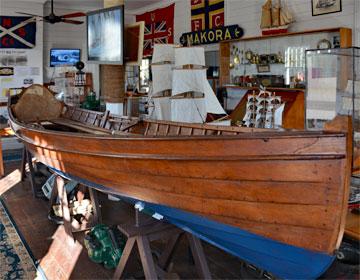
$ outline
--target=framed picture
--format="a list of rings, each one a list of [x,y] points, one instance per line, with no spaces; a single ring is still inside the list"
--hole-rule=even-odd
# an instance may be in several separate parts
[[[312,8],[312,16],[315,16],[327,14],[341,12],[342,10],[342,5],[341,0],[311,0]]]
[[[87,13],[87,58],[88,62],[102,64],[108,64],[123,65],[124,59],[123,45],[124,39],[124,6],[117,6],[94,11]]]
[[[257,72],[260,73],[270,72],[270,65],[268,64],[260,65],[259,63],[257,66]]]

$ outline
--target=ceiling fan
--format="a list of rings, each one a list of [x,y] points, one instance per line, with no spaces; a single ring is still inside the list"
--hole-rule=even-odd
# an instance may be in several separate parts
[[[73,20],[68,18],[73,18],[86,16],[86,14],[82,12],[77,12],[63,15],[59,16],[55,15],[54,10],[54,5],[53,0],[51,0],[51,12],[49,15],[45,16],[36,15],[22,12],[16,12],[19,14],[34,16],[40,18],[42,20],[51,24],[56,24],[54,23],[62,22],[72,24],[82,24],[83,22],[84,21]]]

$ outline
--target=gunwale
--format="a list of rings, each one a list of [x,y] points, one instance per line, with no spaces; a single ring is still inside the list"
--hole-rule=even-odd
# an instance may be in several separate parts
[[[219,139],[223,140],[232,139],[252,139],[275,138],[273,139],[282,138],[313,138],[314,136],[323,137],[344,137],[344,132],[328,131],[288,131],[270,132],[250,130],[251,131],[239,131],[240,133],[236,135],[193,135],[185,136],[187,135],[176,136],[170,135],[166,136],[158,135],[155,136],[151,135],[134,134],[124,135],[113,134],[107,135],[99,135],[80,132],[66,132],[36,128],[31,125],[18,122],[11,112],[12,122],[18,126],[34,132],[40,132],[46,134],[68,136],[70,135],[81,138],[100,138],[106,140],[126,138],[128,140],[132,140],[136,141],[143,140],[155,140],[159,141],[163,140],[170,141],[178,140],[185,141],[199,140],[199,138],[206,140],[213,140]],[[215,129],[220,126],[200,126],[193,126],[199,128],[208,128]],[[183,123],[175,123],[179,125]],[[233,132],[237,132],[236,130],[232,130]]]

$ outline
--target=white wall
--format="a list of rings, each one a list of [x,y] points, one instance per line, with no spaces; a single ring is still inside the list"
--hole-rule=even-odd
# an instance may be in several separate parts
[[[61,73],[68,71],[75,71],[75,67],[49,67],[50,63],[50,48],[76,48],[81,49],[81,60],[85,63],[85,67],[84,71],[93,73],[94,90],[98,93],[99,91],[99,65],[87,63],[86,42],[87,44],[86,33],[86,23],[80,25],[76,25],[64,23],[58,23],[54,24],[44,23],[44,46],[43,50],[44,66],[44,81],[49,82],[53,77],[57,77]],[[86,12],[102,8],[102,3],[100,0],[98,6],[90,5],[92,6],[86,6],[86,0],[76,6],[68,2],[64,5],[55,5],[55,14],[60,15],[76,12]],[[50,13],[50,5],[47,3],[44,8],[44,14],[46,15]],[[76,19],[86,22],[86,17]]]
[[[354,31],[355,40],[353,45],[356,46],[360,47],[360,2],[359,0],[355,0],[355,13],[354,17],[355,25],[354,23],[355,27]]]
[[[290,31],[298,31],[336,27],[348,27],[353,28],[354,24],[354,4],[356,0],[342,0],[342,12],[312,17],[311,6],[311,1],[297,0],[283,0],[282,3],[285,4],[292,13],[296,21],[291,27]],[[232,24],[238,24],[244,28],[245,32],[245,36],[255,36],[260,35],[260,31],[259,24],[260,26],[261,7],[265,1],[263,0],[243,0],[239,1],[235,0],[225,0],[225,9],[226,17],[225,24],[229,25]],[[253,15],[250,18],[249,15]],[[242,20],[243,18],[247,20]]]
[[[87,56],[86,49],[87,51],[86,25],[85,23],[81,25],[75,25],[63,23],[52,24],[44,23],[44,82],[50,82],[51,78],[59,75],[59,73],[67,71],[74,71],[74,67],[49,67],[49,61],[50,57],[49,53],[51,48],[77,48],[81,49],[81,58],[85,65],[84,71],[93,73],[94,91],[99,94],[100,85],[99,70],[99,65],[95,64],[87,63]],[[100,1],[78,1],[56,4],[55,9],[55,13],[58,15],[66,14],[80,11],[86,13],[86,12],[103,8],[103,1],[99,0]],[[125,14],[125,24],[135,22],[134,17]],[[50,11],[50,6],[48,2],[44,8],[44,14],[47,15]],[[85,17],[77,19],[86,21]]]
[[[43,11],[43,2],[46,0],[34,0],[33,2],[25,1],[4,0],[0,0],[0,15],[13,16],[21,16],[15,12],[25,12],[40,15],[42,15]],[[28,66],[38,68],[40,71],[38,78],[36,82],[42,83],[43,79],[43,22],[37,22],[36,27],[36,44],[35,48],[31,49],[25,49],[28,57]],[[5,150],[18,149],[22,148],[22,144],[13,138],[4,139],[3,137],[2,141],[2,149]],[[7,115],[6,107],[0,107],[0,114],[6,116]],[[0,81],[0,93],[2,90],[1,79]]]
[[[301,31],[334,27],[348,27],[353,29],[354,45],[360,46],[360,0],[342,0],[342,12],[318,16],[312,16],[310,0],[283,0],[282,3],[284,3],[294,15],[296,22],[291,26],[290,31]],[[245,31],[244,37],[257,36],[261,35],[260,24],[261,8],[266,0],[225,0],[225,25],[239,24]],[[182,33],[191,32],[191,11],[190,0],[164,0],[159,3],[142,8],[130,12],[134,15],[143,13],[160,7],[164,7],[175,2],[175,17],[174,21],[175,29],[174,37],[175,43],[179,43],[179,39]]]

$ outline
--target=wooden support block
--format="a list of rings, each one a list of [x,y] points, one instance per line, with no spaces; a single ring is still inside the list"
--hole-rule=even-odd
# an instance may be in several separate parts
[[[69,236],[73,239],[71,221],[70,211],[66,192],[64,180],[61,176],[57,176],[56,179],[56,186],[60,202],[60,206],[61,206],[64,223],[64,227],[67,234]]]
[[[51,195],[49,201],[49,209],[48,207],[49,214],[52,210],[52,207],[56,202],[58,195],[58,190],[57,186],[55,186],[52,188]]]
[[[182,234],[183,233],[179,232],[177,233],[172,235],[167,244],[164,251],[161,254],[158,261],[158,266],[164,270],[167,271],[170,264],[170,262],[176,249],[179,242],[179,240]]]
[[[137,243],[141,260],[146,280],[147,279],[156,279],[158,278],[155,267],[154,261],[152,255],[150,246],[148,238],[144,236],[141,235],[137,237]]]
[[[27,151],[25,146],[24,145],[22,153],[21,170],[21,181],[25,181],[24,180],[26,176],[26,167],[27,155]]]
[[[3,156],[2,147],[1,136],[0,139],[0,178],[4,176],[4,169]]]
[[[102,223],[102,219],[101,210],[100,210],[98,197],[97,190],[93,189],[94,188],[89,188],[90,198],[93,209],[94,217],[94,222],[97,223]]]
[[[38,197],[36,195],[37,190],[36,185],[35,176],[31,153],[27,151],[26,153],[26,157],[29,168],[29,177],[32,190],[33,196],[34,198]]]
[[[124,249],[119,263],[114,274],[113,279],[120,279],[125,269],[127,263],[134,247],[136,239],[136,237],[129,237],[127,241]]]
[[[197,268],[198,274],[202,279],[211,279],[211,275],[208,266],[201,242],[198,238],[193,235],[189,233],[186,233],[187,238],[189,242],[192,253],[192,255],[194,259],[196,268]]]

